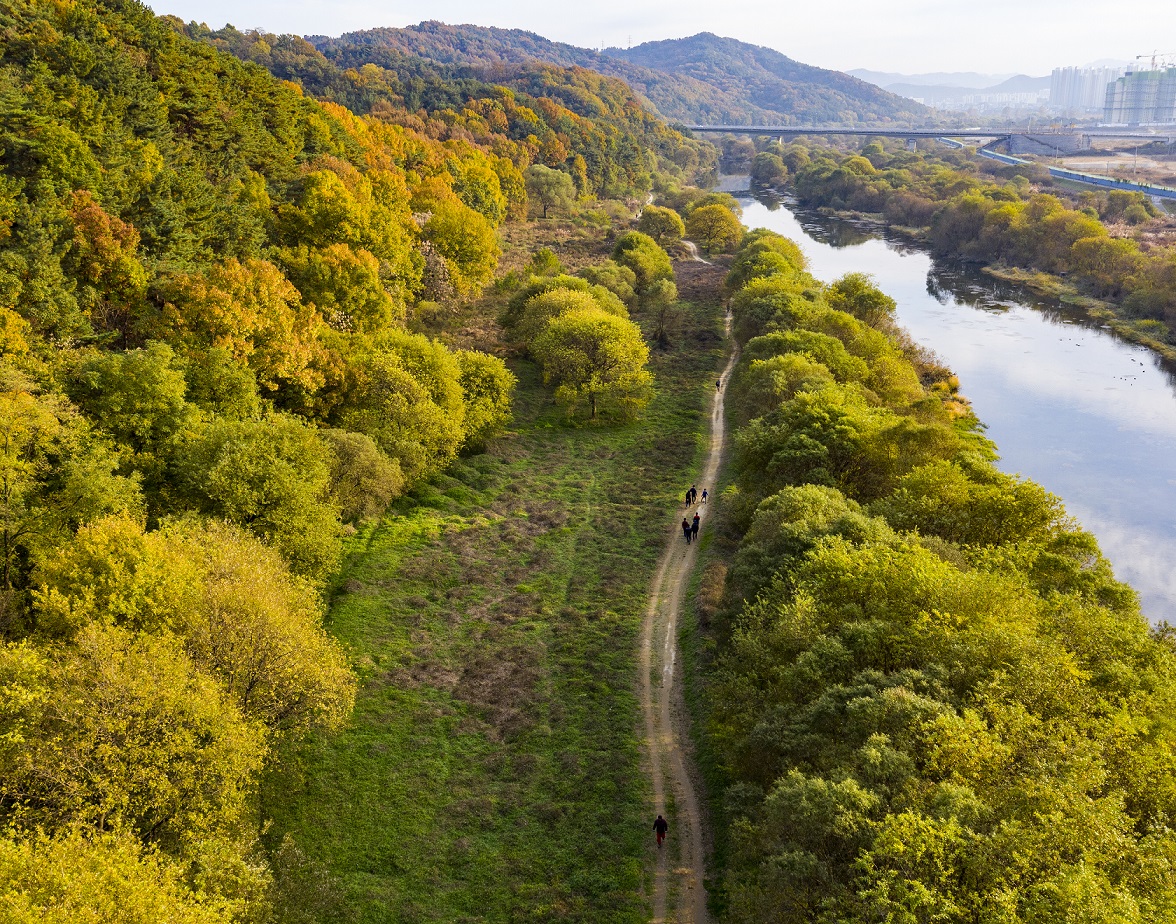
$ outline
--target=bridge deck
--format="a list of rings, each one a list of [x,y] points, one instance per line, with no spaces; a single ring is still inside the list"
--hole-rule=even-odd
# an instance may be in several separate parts
[[[1022,136],[1041,137],[1045,136],[1064,137],[1078,136],[1172,142],[1176,134],[1088,129],[1056,130],[1028,130],[1023,128],[940,130],[879,128],[836,128],[812,126],[800,127],[788,126],[720,125],[712,126],[690,125],[685,127],[692,132],[791,136],[808,135],[837,135],[926,139],[952,138],[1002,139],[1017,135]]]

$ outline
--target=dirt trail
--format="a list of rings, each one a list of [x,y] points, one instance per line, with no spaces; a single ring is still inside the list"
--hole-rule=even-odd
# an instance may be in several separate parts
[[[684,592],[697,557],[697,543],[685,544],[680,526],[683,508],[677,508],[671,519],[666,548],[656,574],[649,605],[643,621],[640,652],[641,696],[647,751],[653,786],[653,815],[664,813],[671,827],[665,848],[658,852],[654,893],[654,924],[708,924],[704,878],[706,853],[701,804],[689,765],[692,760],[686,731],[688,724],[680,672],[676,670],[678,624]],[[723,389],[716,389],[711,412],[710,447],[697,487],[713,493],[725,442],[724,396],[726,383],[738,356],[735,350],[722,373]],[[700,513],[705,529],[707,505],[697,505],[685,514]],[[672,809],[667,811],[667,800],[672,798]],[[730,317],[725,324],[730,335]]]
[[[695,243],[683,238],[682,242],[690,256],[692,261],[702,263],[708,265],[713,265],[710,261],[703,259],[700,255],[699,249]]]

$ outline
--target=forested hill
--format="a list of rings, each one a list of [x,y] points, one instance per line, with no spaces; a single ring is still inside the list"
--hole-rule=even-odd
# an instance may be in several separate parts
[[[436,140],[473,142],[524,167],[534,161],[570,173],[581,196],[620,197],[642,193],[651,186],[651,169],[678,175],[687,180],[714,168],[715,150],[708,144],[690,139],[665,124],[623,81],[589,70],[533,60],[489,69],[425,60],[386,44],[328,44],[325,54],[300,37],[241,31],[229,26],[213,32],[205,26],[171,19],[173,26],[187,35],[266,68],[277,77],[298,84],[307,94],[340,104],[358,114],[375,116],[381,123],[397,123]]]
[[[375,58],[377,50],[422,58],[448,67],[465,68],[468,74],[489,75],[520,64],[539,61],[586,68],[625,80],[667,119],[714,124],[747,122],[772,124],[905,122],[925,118],[926,108],[844,74],[804,65],[773,50],[705,33],[687,39],[648,43],[629,50],[607,49],[602,53],[552,41],[525,31],[466,25],[452,25],[431,21],[400,29],[384,28],[346,34],[338,38],[314,37],[310,39],[327,57],[353,67]]]
[[[607,55],[676,77],[696,79],[716,88],[743,106],[731,116],[739,122],[796,124],[875,123],[918,120],[927,116],[927,108],[843,73],[807,65],[791,59],[772,49],[705,32],[683,39],[648,42],[631,49],[606,49]],[[689,118],[693,108],[692,101],[669,98],[660,87],[651,89],[651,101],[668,117]],[[700,121],[722,123],[715,113],[699,112]]]

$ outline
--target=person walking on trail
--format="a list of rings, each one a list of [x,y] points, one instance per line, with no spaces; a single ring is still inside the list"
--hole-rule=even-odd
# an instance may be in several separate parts
[[[691,524],[691,538],[692,540],[697,538],[700,524],[700,516],[696,513]]]
[[[716,391],[721,390],[721,386],[722,384],[721,379],[716,381]]]
[[[691,493],[689,489],[685,492],[685,505],[688,509],[691,505]]]
[[[704,506],[707,503],[708,493],[707,489],[704,488],[702,492],[701,498],[701,502]]]
[[[695,485],[692,485],[691,489],[689,490],[690,502],[693,506],[697,499],[697,490]]]
[[[690,521],[683,517],[682,523],[682,527],[685,539],[688,544],[690,543],[692,538],[691,531],[691,525]]]
[[[668,832],[668,823],[660,813],[653,824],[653,829],[656,835],[657,846],[660,850],[664,840]]]

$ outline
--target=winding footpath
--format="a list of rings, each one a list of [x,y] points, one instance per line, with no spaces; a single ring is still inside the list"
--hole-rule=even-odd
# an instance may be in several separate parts
[[[689,717],[686,710],[681,672],[677,670],[678,626],[685,591],[697,557],[697,543],[685,544],[680,530],[681,508],[676,508],[667,532],[667,544],[653,583],[649,606],[643,620],[640,651],[641,701],[654,804],[650,819],[659,813],[665,815],[671,828],[665,847],[658,852],[653,894],[654,924],[705,924],[709,921],[705,883],[706,842],[704,820],[688,736]],[[739,353],[734,349],[722,373],[723,389],[715,389],[711,414],[709,451],[698,485],[713,494],[725,444],[724,390]],[[706,524],[707,506],[697,505],[685,515],[698,511]],[[731,324],[728,315],[725,326],[729,338]],[[673,902],[673,912],[666,907]]]

